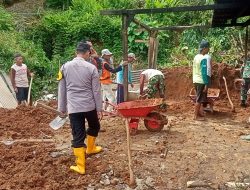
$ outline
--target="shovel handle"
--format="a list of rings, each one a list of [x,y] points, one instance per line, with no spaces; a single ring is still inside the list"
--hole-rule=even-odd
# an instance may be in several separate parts
[[[30,84],[29,87],[28,96],[27,105],[31,104],[30,103],[31,91],[31,89],[33,80],[33,76],[31,76]]]
[[[63,114],[59,111],[51,107],[39,102],[37,102],[37,105],[39,105],[44,108],[52,111],[58,114],[58,115],[62,115]]]

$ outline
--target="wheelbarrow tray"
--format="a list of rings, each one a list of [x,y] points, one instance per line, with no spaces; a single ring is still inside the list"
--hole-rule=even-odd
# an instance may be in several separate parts
[[[119,113],[124,117],[145,117],[158,106],[162,104],[163,99],[161,98],[157,99],[152,99],[140,100],[125,102],[118,104],[117,108]]]
[[[208,88],[207,100],[208,104],[209,102],[213,102],[219,98],[220,93],[220,89],[214,88]],[[196,93],[193,87],[190,91],[189,95],[188,95],[194,103],[196,100]]]

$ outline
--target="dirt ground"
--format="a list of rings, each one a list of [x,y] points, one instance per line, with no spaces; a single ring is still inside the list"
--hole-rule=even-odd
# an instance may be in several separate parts
[[[242,182],[246,184],[250,182],[250,150],[250,145],[248,141],[240,139],[242,135],[250,134],[249,124],[247,123],[250,108],[240,108],[239,92],[234,89],[233,79],[238,77],[238,73],[224,65],[214,65],[213,88],[221,88],[220,99],[214,102],[214,113],[206,112],[206,121],[193,121],[194,103],[187,97],[192,87],[191,68],[177,68],[165,70],[167,74],[166,80],[167,86],[167,102],[168,106],[167,113],[169,122],[161,132],[154,133],[147,130],[141,121],[137,135],[131,136],[132,146],[132,155],[133,169],[137,185],[134,189],[141,190],[208,189],[248,189],[243,187],[230,188],[225,185],[226,182]],[[72,153],[71,144],[71,130],[68,124],[56,131],[50,128],[48,124],[56,115],[42,108],[26,107],[19,107],[15,110],[0,109],[0,142],[6,139],[21,140],[25,141],[17,141],[10,145],[0,144],[0,189],[57,189],[118,190],[128,190],[129,176],[128,166],[126,133],[124,121],[121,117],[104,118],[101,122],[102,132],[100,132],[97,141],[104,149],[103,153],[87,157],[86,162],[86,175],[79,175],[69,170],[69,166],[73,164],[75,159]],[[227,78],[229,91],[237,112],[231,112],[230,105],[226,97],[225,88],[221,79],[223,75]],[[200,187],[192,188],[187,188],[187,181],[196,181]],[[37,139],[41,142],[27,142],[25,139]],[[55,101],[47,104],[56,107]]]

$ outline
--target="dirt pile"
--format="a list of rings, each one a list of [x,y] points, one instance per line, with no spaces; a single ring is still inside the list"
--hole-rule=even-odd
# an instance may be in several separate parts
[[[56,116],[54,113],[47,111],[42,108],[34,108],[23,106],[21,106],[16,109],[12,110],[0,109],[0,127],[3,131],[0,136],[6,138],[14,138],[12,139],[21,138],[27,138],[31,137],[38,138],[40,137],[41,133],[46,133],[44,134],[52,135],[52,129],[48,128],[48,123]],[[11,132],[9,132],[10,130],[11,128]]]
[[[240,140],[240,135],[250,134],[249,125],[245,122],[249,114],[249,108],[243,109],[239,107],[239,93],[233,89],[233,81],[237,74],[232,68],[217,64],[218,68],[213,70],[213,87],[223,88],[222,81],[218,80],[224,75],[228,81],[230,93],[236,96],[232,98],[236,106],[236,113],[232,113],[226,97],[216,101],[214,106],[215,114],[207,113],[207,121],[203,122],[193,121],[193,103],[187,96],[193,86],[191,68],[186,67],[167,69],[167,100],[168,108],[167,112],[169,123],[159,134],[148,131],[144,126],[142,119],[140,123],[138,134],[132,137],[132,157],[134,174],[137,181],[137,190],[147,190],[186,189],[187,181],[203,180],[209,182],[214,189],[219,189],[226,181],[233,181],[250,180],[249,175],[249,146],[248,142]],[[68,124],[56,131],[51,129],[47,124],[57,115],[42,108],[26,107],[22,106],[14,110],[0,109],[0,189],[35,189],[39,190],[50,189],[86,189],[123,190],[128,189],[129,174],[128,169],[126,133],[124,119],[117,117],[111,118],[105,117],[101,122],[102,131],[97,138],[97,143],[103,147],[103,152],[96,155],[88,156],[86,160],[86,175],[80,175],[70,171],[68,167],[74,163],[75,159],[72,153],[71,142],[71,130]],[[54,141],[48,142],[15,142],[10,145],[5,145],[2,141],[6,139],[49,139]],[[56,101],[47,104],[56,108]]]
[[[174,100],[185,100],[190,93],[191,89],[193,88],[192,77],[192,68],[190,67],[176,67],[178,68],[174,68],[164,69],[164,73],[166,73],[166,95],[167,99]],[[235,89],[234,83],[234,79],[239,78],[240,78],[240,71],[235,70],[235,68],[223,63],[213,63],[212,68],[212,73],[211,84],[212,82],[211,88],[216,88],[220,89],[220,98],[225,98],[226,96],[225,83],[224,85],[223,75],[226,78],[229,91],[230,95],[236,98],[239,98],[239,90]]]

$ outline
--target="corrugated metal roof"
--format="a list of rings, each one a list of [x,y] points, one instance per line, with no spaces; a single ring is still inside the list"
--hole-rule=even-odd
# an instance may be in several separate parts
[[[15,109],[17,106],[17,102],[10,90],[7,83],[8,83],[7,81],[11,82],[10,81],[10,80],[8,76],[4,73],[3,75],[1,72],[0,79],[0,107],[10,109]]]
[[[250,16],[250,1],[248,0],[215,0],[215,4],[220,5],[229,5],[231,4],[230,8],[221,9],[215,10],[214,11],[212,22],[212,27],[216,27],[235,26],[246,26],[250,24],[249,22],[249,18],[246,22],[239,22],[238,18],[246,16]]]

